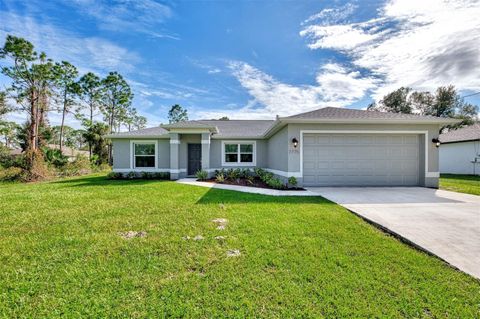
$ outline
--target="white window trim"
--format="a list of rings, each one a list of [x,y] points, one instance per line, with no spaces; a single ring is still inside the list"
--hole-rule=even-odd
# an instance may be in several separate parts
[[[130,143],[130,168],[131,170],[152,171],[156,171],[158,166],[158,141],[156,140],[131,140]],[[134,145],[136,144],[154,144],[155,146],[155,155],[154,153],[155,161],[155,166],[153,167],[142,167],[136,168],[134,159],[135,157],[135,153]]]
[[[222,166],[247,167],[252,167],[256,166],[256,141],[240,140],[225,140],[223,141],[222,142],[222,150],[221,154],[222,158]],[[240,147],[238,147],[237,154],[238,154],[238,158],[236,163],[230,162],[226,162],[225,159],[225,145],[228,144],[253,144],[253,162],[245,163],[247,162],[239,162],[240,160]]]

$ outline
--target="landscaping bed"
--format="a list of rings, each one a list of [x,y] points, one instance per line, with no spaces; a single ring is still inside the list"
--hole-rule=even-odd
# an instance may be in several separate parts
[[[234,169],[227,169],[215,170],[213,177],[209,178],[207,172],[203,171],[197,172],[196,176],[199,181],[210,182],[214,183],[231,185],[262,188],[281,190],[297,190],[301,191],[306,189],[297,186],[297,181],[295,177],[290,177],[286,183],[274,176],[274,174],[265,170],[260,168],[250,169],[244,169],[236,168]]]

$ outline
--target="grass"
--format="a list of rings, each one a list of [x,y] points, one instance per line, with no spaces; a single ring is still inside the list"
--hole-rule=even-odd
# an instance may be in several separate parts
[[[182,317],[200,318],[221,317],[400,317],[436,317],[471,318],[480,316],[480,284],[478,280],[451,268],[438,259],[418,251],[381,232],[339,206],[319,197],[272,197],[189,186],[171,182],[106,180],[102,174],[45,183],[27,184],[0,183],[0,316],[5,318],[24,317],[107,317],[111,318]],[[127,230],[147,231],[147,237],[125,240],[118,233]],[[211,220],[219,217],[227,218],[229,222],[225,230],[217,230]],[[241,256],[227,258],[227,249],[240,249]],[[205,236],[203,241],[183,240],[182,236]],[[215,240],[217,235],[228,236],[223,244]]]
[[[464,193],[476,195],[480,195],[480,176],[468,175],[444,174],[442,174],[440,178],[440,188],[446,190]]]

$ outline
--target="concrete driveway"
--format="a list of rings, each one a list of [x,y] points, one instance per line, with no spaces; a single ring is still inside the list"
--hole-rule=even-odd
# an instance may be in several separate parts
[[[447,191],[416,187],[320,187],[308,189],[352,211],[366,219],[379,225],[417,245],[442,259],[461,270],[475,277],[480,278],[480,196],[470,195]]]

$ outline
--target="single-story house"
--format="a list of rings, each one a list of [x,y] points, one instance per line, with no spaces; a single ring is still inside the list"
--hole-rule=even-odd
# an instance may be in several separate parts
[[[427,116],[327,107],[287,117],[278,117],[274,120],[199,120],[182,122],[134,131],[109,135],[113,146],[113,171],[118,172],[169,172],[172,179],[192,176],[199,170],[204,170],[212,174],[215,170],[223,168],[263,168],[285,180],[293,175],[301,186],[415,186],[438,187],[439,177],[438,141],[439,127],[453,122],[449,119]]]
[[[439,139],[441,143],[439,152],[440,160],[440,173],[461,174],[467,174],[480,175],[480,123],[476,123],[470,126],[451,131],[440,135]]]

